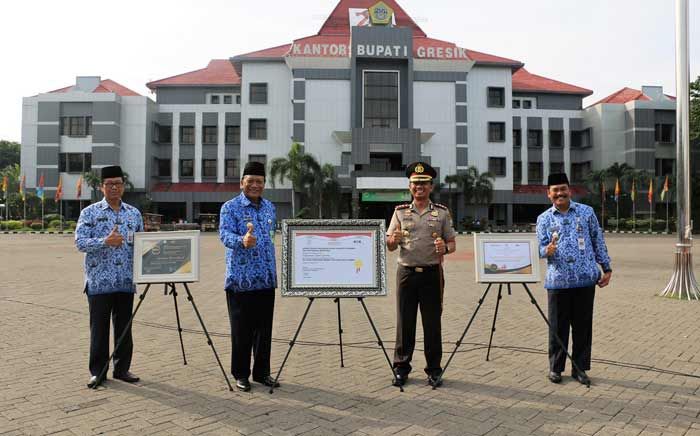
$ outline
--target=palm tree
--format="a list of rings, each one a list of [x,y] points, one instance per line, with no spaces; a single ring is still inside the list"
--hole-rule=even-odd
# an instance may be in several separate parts
[[[326,163],[320,168],[319,179],[321,187],[319,207],[319,218],[322,218],[323,204],[326,204],[332,218],[335,214],[332,212],[337,210],[337,206],[339,202],[341,188],[333,165]]]
[[[445,177],[445,182],[448,186],[448,195],[449,207],[453,217],[457,216],[453,207],[453,199],[452,186],[453,184],[459,186],[459,176],[455,174],[456,175],[449,175]]]
[[[463,173],[457,175],[458,180],[456,183],[461,189],[464,196],[465,207],[473,200],[475,204],[488,204],[491,200],[493,192],[493,183],[494,177],[491,173],[487,172],[480,173],[476,166],[471,166]]]
[[[308,173],[313,172],[318,167],[318,163],[311,155],[304,153],[300,144],[293,142],[286,158],[282,157],[276,158],[271,161],[270,174],[272,185],[274,187],[278,179],[281,184],[285,179],[290,181],[292,185],[292,216],[296,216],[296,210],[295,193],[304,186]]]

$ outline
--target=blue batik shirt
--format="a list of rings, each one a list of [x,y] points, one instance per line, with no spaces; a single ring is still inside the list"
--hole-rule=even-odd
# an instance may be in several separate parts
[[[78,250],[85,253],[84,267],[85,271],[85,292],[89,295],[105,294],[118,292],[135,293],[135,287],[133,280],[133,233],[143,231],[143,223],[141,213],[134,207],[122,202],[119,211],[115,212],[104,198],[102,201],[93,204],[82,210],[77,224],[75,236],[75,243]],[[105,242],[106,237],[110,234],[116,224],[124,240],[123,244],[118,247],[108,246]]]
[[[537,235],[539,243],[539,256],[547,259],[547,269],[545,281],[545,288],[552,290],[557,290],[584,287],[595,285],[600,278],[601,273],[598,264],[605,270],[610,270],[610,261],[603,235],[593,209],[589,206],[571,201],[569,210],[564,214],[557,210],[554,206],[542,213],[537,220]],[[555,230],[558,234],[557,249],[552,256],[546,258],[546,248],[552,240],[552,236]]]
[[[243,193],[226,202],[221,208],[219,229],[220,239],[226,248],[226,266],[225,291],[242,292],[276,288],[277,283],[274,242],[274,233],[276,226],[276,214],[275,207],[270,201],[261,198],[259,206],[250,201]],[[247,222],[254,224],[253,234],[257,239],[255,246],[248,249],[244,248],[242,240],[247,231]]]

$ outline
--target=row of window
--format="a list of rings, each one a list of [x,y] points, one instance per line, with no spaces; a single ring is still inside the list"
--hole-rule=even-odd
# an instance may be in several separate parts
[[[202,177],[211,178],[217,177],[217,159],[202,159]],[[230,178],[240,178],[239,159],[225,159],[225,177]],[[192,159],[179,159],[179,173],[180,177],[194,177],[194,165],[195,161]],[[160,177],[172,177],[171,167],[171,159],[157,159],[157,175]],[[248,160],[258,162],[265,164],[267,159],[265,155],[256,155],[252,154],[248,156]]]
[[[236,105],[241,103],[241,98],[240,94],[208,94],[208,102],[211,104],[231,104],[235,101]]]
[[[70,173],[82,173],[91,171],[91,153],[59,153],[59,172]]]
[[[506,138],[505,132],[506,128],[505,122],[488,122],[488,142],[505,142]],[[540,129],[527,129],[527,147],[543,147],[542,139],[543,131]],[[559,148],[564,146],[564,131],[560,130],[549,130],[549,146]],[[589,134],[578,131],[571,131],[571,147],[583,147],[589,144],[583,140],[589,138]],[[513,129],[513,145],[519,148],[522,144],[522,133],[521,129]]]
[[[64,117],[60,117],[60,135],[78,137],[92,135],[92,116],[78,116],[70,117],[66,116]]]
[[[532,109],[533,107],[532,100],[528,99],[513,99],[512,102],[512,108],[515,109]]]
[[[254,140],[263,140],[267,139],[267,119],[249,119],[249,139]],[[153,134],[153,141],[162,144],[172,144],[172,126],[163,126],[155,124]],[[179,126],[179,143],[182,145],[194,145],[195,141],[195,127],[191,126]],[[202,143],[206,145],[216,145],[218,142],[218,126],[202,126]],[[240,145],[240,126],[225,126],[224,139],[226,145]]]

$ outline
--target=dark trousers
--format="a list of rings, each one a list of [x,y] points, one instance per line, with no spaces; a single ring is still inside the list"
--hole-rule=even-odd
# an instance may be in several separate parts
[[[270,359],[273,317],[275,296],[274,289],[243,292],[226,291],[231,333],[232,354],[231,359],[231,372],[235,379],[247,378],[251,375],[250,364],[252,350],[254,362],[252,375],[254,379],[260,379],[270,375]]]
[[[592,326],[595,286],[567,289],[548,292],[548,313],[551,326],[549,333],[549,349],[550,371],[563,372],[565,368],[566,356],[566,351],[568,347],[569,329],[571,329],[573,342],[572,347],[572,357],[578,368],[585,371],[590,369],[592,337]],[[556,332],[566,348],[560,346],[555,337],[554,332]]]
[[[108,363],[109,355],[110,320],[111,317],[114,330],[114,345],[125,330],[132,313],[134,293],[114,293],[94,295],[87,295],[90,317],[90,346],[89,369],[92,376],[99,376],[104,366]],[[129,371],[131,363],[133,348],[133,340],[130,326],[125,337],[119,348],[115,353],[113,358],[114,368],[114,374],[121,375]]]
[[[397,317],[396,340],[394,358],[394,366],[398,374],[407,375],[412,369],[410,364],[415,346],[417,311],[420,306],[424,338],[424,351],[426,362],[425,372],[429,375],[438,375],[441,371],[442,344],[441,331],[441,272],[438,266],[426,269],[422,272],[418,272],[413,269],[399,265],[397,273]]]

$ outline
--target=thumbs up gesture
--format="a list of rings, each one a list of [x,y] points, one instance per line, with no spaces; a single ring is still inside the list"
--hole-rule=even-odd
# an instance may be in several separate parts
[[[396,227],[391,236],[393,241],[393,244],[399,245],[402,241],[403,237],[403,232],[401,228],[401,224],[399,221]]]
[[[123,236],[119,233],[118,228],[119,227],[115,224],[114,228],[112,230],[109,235],[105,238],[105,243],[109,246],[114,247],[118,247],[122,245],[123,243]]]
[[[248,249],[251,248],[255,247],[257,240],[255,236],[253,234],[254,226],[252,222],[248,222],[246,226],[247,226],[247,231],[243,237],[242,243],[243,243],[244,248]]]

